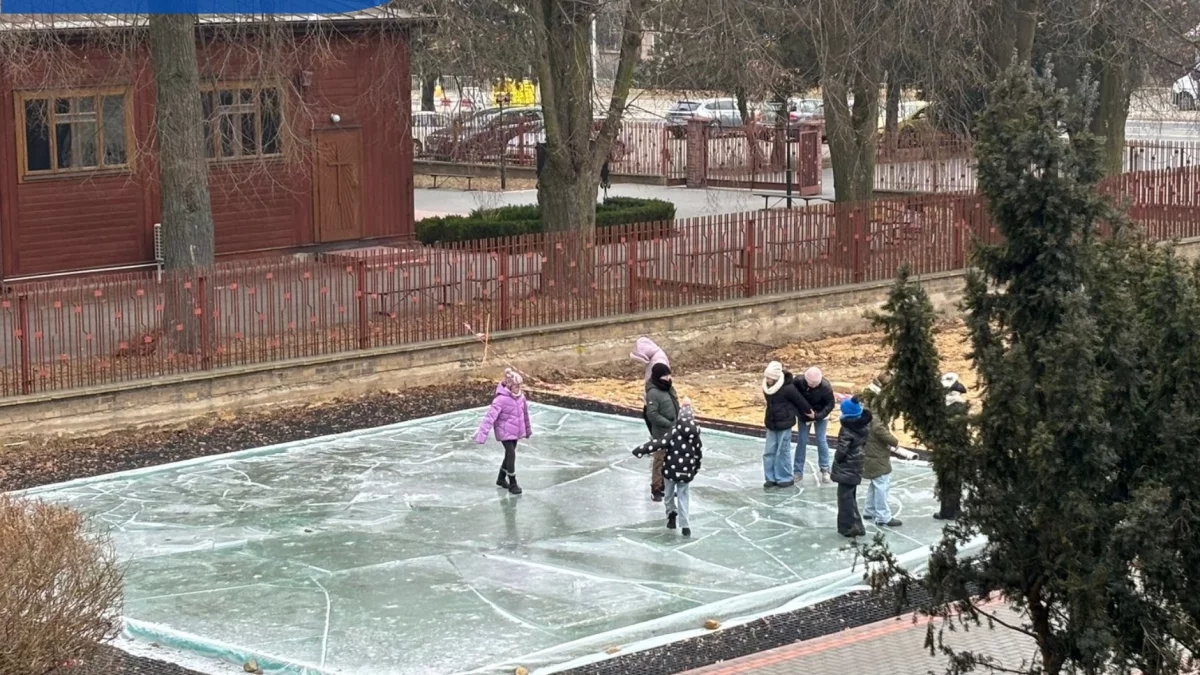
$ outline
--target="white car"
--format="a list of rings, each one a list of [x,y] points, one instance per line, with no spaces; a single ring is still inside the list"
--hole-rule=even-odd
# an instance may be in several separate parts
[[[411,131],[413,143],[414,154],[418,155],[424,153],[425,142],[429,135],[435,131],[448,127],[451,119],[448,114],[430,111],[413,111],[411,115]]]
[[[1175,81],[1172,86],[1173,104],[1180,110],[1197,110],[1197,102],[1200,98],[1200,63],[1192,71]]]

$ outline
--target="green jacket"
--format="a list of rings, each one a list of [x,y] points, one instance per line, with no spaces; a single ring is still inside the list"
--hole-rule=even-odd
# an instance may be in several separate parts
[[[674,425],[678,416],[679,404],[673,385],[669,391],[664,391],[651,384],[647,384],[645,392],[645,416],[651,435],[652,439],[661,439],[669,432]]]
[[[868,437],[865,446],[865,460],[863,474],[864,480],[871,480],[891,473],[892,469],[890,460],[891,452],[891,447],[898,445],[898,441],[888,428],[887,424],[879,417],[874,417],[870,423]]]

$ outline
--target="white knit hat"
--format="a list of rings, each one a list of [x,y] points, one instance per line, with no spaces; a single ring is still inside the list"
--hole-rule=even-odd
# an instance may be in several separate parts
[[[762,385],[764,393],[771,395],[776,394],[783,386],[783,368],[781,363],[777,361],[772,361],[767,366],[764,372],[764,377]]]

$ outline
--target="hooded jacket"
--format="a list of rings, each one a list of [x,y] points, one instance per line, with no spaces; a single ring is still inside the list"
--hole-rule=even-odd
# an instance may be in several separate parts
[[[632,359],[645,364],[645,381],[649,383],[653,366],[659,363],[669,366],[669,361],[665,352],[653,341],[649,338],[645,337],[641,337],[636,342],[634,351],[630,355]]]
[[[869,434],[869,427],[873,418],[870,410],[864,410],[860,416],[848,419],[841,419],[836,451],[831,469],[831,479],[840,484],[853,486],[860,484],[863,475],[865,459],[865,447]]]
[[[871,480],[891,473],[891,448],[898,445],[898,440],[892,433],[885,422],[880,417],[872,417],[868,429],[868,435],[864,450],[865,454],[865,459],[863,467],[863,479]]]
[[[812,421],[819,421],[827,418],[834,408],[836,401],[833,388],[829,381],[823,377],[818,387],[810,387],[805,379],[802,377],[794,380],[794,385],[798,391],[806,400],[815,414]],[[801,422],[808,421],[808,418],[801,418]]]
[[[501,383],[497,388],[492,404],[484,418],[474,439],[476,443],[482,444],[486,442],[489,433],[494,429],[498,441],[515,441],[531,437],[531,426],[526,398],[522,395],[515,395]]]
[[[767,429],[773,431],[791,430],[795,425],[798,417],[805,421],[809,418],[805,415],[812,409],[808,402],[797,390],[791,373],[783,371],[782,384],[774,393],[769,393],[764,381],[764,394],[766,405],[764,424]]]
[[[700,437],[700,428],[691,414],[681,413],[677,421],[662,438],[649,441],[633,450],[633,454],[639,457],[659,451],[665,451],[662,473],[664,479],[676,482],[690,483],[700,470],[702,458],[702,443]]]
[[[658,387],[652,381],[646,384],[645,397],[646,402],[644,414],[652,439],[660,439],[668,433],[677,420],[679,412],[679,404],[676,392],[673,386],[665,390]]]

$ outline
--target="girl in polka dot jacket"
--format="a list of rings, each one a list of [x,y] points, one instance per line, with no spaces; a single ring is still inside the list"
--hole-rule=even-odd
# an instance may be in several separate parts
[[[664,499],[667,516],[667,529],[676,529],[678,523],[684,537],[691,537],[689,518],[689,485],[700,469],[702,457],[702,446],[699,427],[695,420],[690,398],[683,398],[675,425],[660,439],[650,441],[633,450],[635,456],[642,457],[664,449],[665,455],[662,472],[665,485]]]

